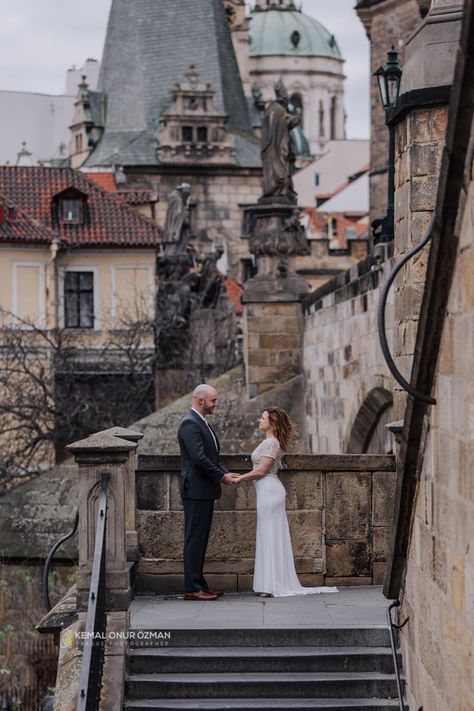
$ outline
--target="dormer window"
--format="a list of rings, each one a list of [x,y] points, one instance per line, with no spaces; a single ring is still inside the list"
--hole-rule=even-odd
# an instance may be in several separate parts
[[[83,224],[85,219],[87,207],[87,195],[74,186],[70,186],[53,197],[52,212],[53,210],[53,219],[56,223],[69,224]]]
[[[65,222],[69,223],[78,224],[82,223],[82,201],[77,199],[62,199],[60,202],[60,218],[61,222]]]

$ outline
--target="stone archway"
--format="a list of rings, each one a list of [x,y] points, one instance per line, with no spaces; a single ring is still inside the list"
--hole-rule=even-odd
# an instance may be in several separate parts
[[[383,445],[389,440],[384,427],[391,419],[393,400],[392,394],[383,388],[378,387],[371,390],[365,399],[353,423],[346,452],[351,454],[376,453],[382,454],[387,452],[378,450],[389,449]]]

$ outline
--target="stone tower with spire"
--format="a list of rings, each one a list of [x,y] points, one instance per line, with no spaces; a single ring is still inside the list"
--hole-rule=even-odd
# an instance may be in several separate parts
[[[84,166],[92,168],[114,167],[122,177],[121,189],[150,190],[160,195],[155,219],[164,225],[167,206],[167,196],[183,182],[191,185],[190,217],[192,234],[199,250],[210,251],[217,240],[224,245],[223,270],[241,281],[245,265],[242,261],[251,257],[241,245],[241,205],[255,202],[260,192],[261,161],[259,141],[253,131],[230,32],[230,9],[246,9],[238,2],[230,2],[229,7],[220,0],[128,0],[112,0],[98,86],[105,108],[99,139],[90,147]]]

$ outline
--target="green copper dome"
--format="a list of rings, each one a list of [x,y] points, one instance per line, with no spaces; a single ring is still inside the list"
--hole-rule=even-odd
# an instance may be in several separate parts
[[[254,57],[274,55],[299,56],[323,56],[341,60],[342,56],[334,36],[320,23],[315,19],[296,10],[280,9],[255,11],[251,14],[250,33],[250,56]]]

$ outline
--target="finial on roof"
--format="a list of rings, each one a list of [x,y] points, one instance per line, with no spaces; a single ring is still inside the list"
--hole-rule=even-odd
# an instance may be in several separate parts
[[[186,76],[188,80],[190,85],[194,88],[197,86],[199,79],[199,74],[196,70],[195,65],[190,65],[189,69],[185,76]]]

